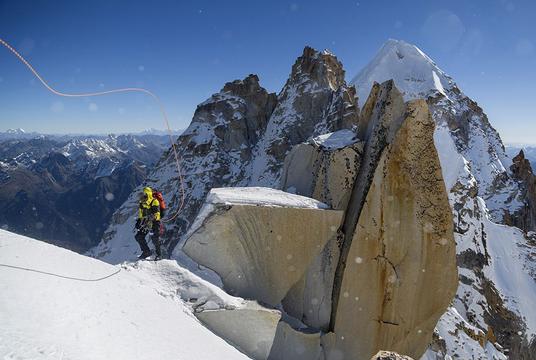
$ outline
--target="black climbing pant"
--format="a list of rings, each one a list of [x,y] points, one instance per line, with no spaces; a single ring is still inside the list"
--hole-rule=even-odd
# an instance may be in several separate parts
[[[160,236],[160,221],[153,221],[151,232],[152,234],[151,239],[155,247],[156,255],[161,257],[161,251],[159,235]],[[146,240],[146,236],[149,232],[149,228],[139,228],[136,234],[135,238],[139,245],[143,253],[150,253],[150,250],[147,244]]]

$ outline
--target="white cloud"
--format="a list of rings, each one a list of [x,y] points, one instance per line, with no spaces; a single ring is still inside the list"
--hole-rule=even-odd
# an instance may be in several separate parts
[[[98,107],[97,104],[93,103],[90,103],[88,107],[89,111],[94,112],[98,111]]]

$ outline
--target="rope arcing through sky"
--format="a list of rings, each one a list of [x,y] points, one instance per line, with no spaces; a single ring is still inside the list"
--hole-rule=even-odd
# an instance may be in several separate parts
[[[49,91],[56,95],[64,97],[90,97],[99,96],[117,93],[134,92],[143,93],[153,98],[158,105],[166,126],[177,169],[180,186],[180,203],[176,212],[169,218],[161,220],[164,222],[169,222],[175,219],[181,211],[184,205],[184,200],[185,196],[184,191],[184,183],[180,165],[180,161],[173,137],[172,132],[165,109],[162,102],[156,94],[146,89],[137,87],[120,88],[97,92],[79,93],[66,93],[58,91],[48,84],[25,58],[4,40],[0,37],[0,44],[6,48],[20,60],[34,75],[44,86]]]

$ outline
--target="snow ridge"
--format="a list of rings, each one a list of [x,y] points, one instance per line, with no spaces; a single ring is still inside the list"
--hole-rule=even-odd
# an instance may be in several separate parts
[[[371,62],[356,75],[350,83],[356,86],[360,104],[364,104],[366,100],[374,82],[381,83],[388,80],[393,79],[397,87],[404,97],[405,101],[421,98],[425,98],[434,93],[440,93],[445,95],[448,90],[452,89],[455,85],[454,81],[436,65],[434,61],[425,54],[417,47],[401,40],[390,39],[381,48]]]

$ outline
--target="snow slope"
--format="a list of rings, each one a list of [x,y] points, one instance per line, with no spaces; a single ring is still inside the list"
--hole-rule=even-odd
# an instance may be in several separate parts
[[[453,80],[446,74],[425,54],[416,46],[400,40],[389,39],[381,48],[371,62],[356,75],[350,83],[356,86],[360,106],[363,106],[369,94],[374,82],[380,83],[392,79],[394,80],[397,87],[403,94],[405,101],[420,98],[425,98],[430,94],[430,90],[446,95],[446,91],[450,90],[454,85]]]
[[[219,303],[224,303],[228,306],[240,306],[240,299],[229,297],[220,290],[177,266],[174,261],[165,261],[156,263],[146,262],[116,266],[32,239],[0,230],[0,263],[30,268],[61,275],[86,279],[93,279],[112,274],[121,269],[116,275],[100,281],[80,281],[0,266],[0,358],[5,359],[181,359],[248,359],[243,354],[201,325],[191,313],[191,306],[183,302],[181,298],[196,302],[203,301],[206,306],[220,307]]]
[[[533,310],[533,300],[536,296],[536,283],[531,275],[535,273],[536,268],[530,260],[531,251],[520,229],[498,224],[491,221],[485,200],[479,196],[472,198],[466,195],[468,189],[476,186],[476,180],[470,170],[472,163],[459,154],[447,128],[443,126],[437,126],[434,138],[442,166],[443,175],[447,189],[451,190],[455,185],[464,190],[450,191],[449,200],[454,210],[463,204],[463,208],[474,209],[474,217],[470,212],[454,211],[454,221],[468,231],[455,231],[458,255],[462,255],[469,252],[475,254],[485,254],[486,261],[483,265],[482,274],[491,281],[505,302],[505,307],[524,320],[526,326],[519,335],[524,335],[529,339],[533,339],[536,331],[536,314]],[[465,354],[481,359],[502,359],[507,357],[500,353],[489,343],[483,348],[472,343],[472,339],[462,332],[457,333],[456,328],[470,329],[472,333],[485,337],[483,330],[488,328],[486,314],[488,307],[487,299],[481,294],[483,284],[478,272],[475,272],[461,264],[459,270],[460,277],[465,279],[459,286],[453,305],[441,319],[435,331],[447,342],[447,348],[450,354]]]

